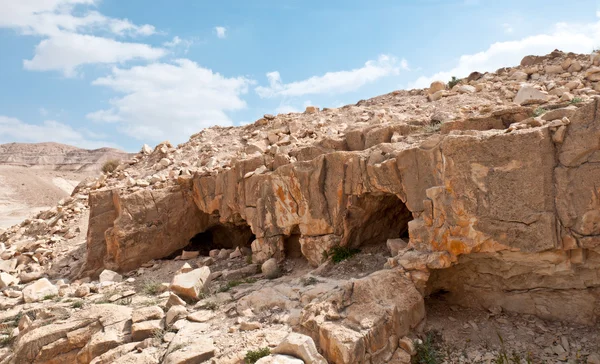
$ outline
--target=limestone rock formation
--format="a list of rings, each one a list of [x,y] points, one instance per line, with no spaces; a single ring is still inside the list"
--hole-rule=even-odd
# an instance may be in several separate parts
[[[489,73],[475,72],[451,86],[436,80],[428,90],[397,91],[336,109],[309,107],[302,114],[266,115],[253,124],[234,128],[210,127],[177,147],[165,141],[153,148],[147,146],[112,173],[84,183],[62,204],[0,234],[1,322],[13,322],[1,338],[11,342],[10,348],[0,349],[0,363],[70,361],[85,363],[136,362],[184,363],[211,360],[220,363],[238,363],[253,351],[265,356],[260,362],[408,363],[420,344],[427,322],[426,301],[443,293],[445,307],[483,310],[498,330],[509,326],[516,332],[502,340],[517,341],[522,333],[544,348],[535,353],[536,360],[552,362],[595,358],[600,339],[596,328],[600,318],[600,199],[596,181],[600,178],[600,110],[597,56],[568,54],[556,50],[548,56],[526,56],[520,66]],[[458,362],[492,361],[500,349],[482,354],[468,352]],[[586,341],[567,336],[561,325],[573,325]],[[469,319],[457,327],[476,331],[482,323]],[[532,326],[515,329],[518,316]],[[553,329],[552,320],[564,321]]]

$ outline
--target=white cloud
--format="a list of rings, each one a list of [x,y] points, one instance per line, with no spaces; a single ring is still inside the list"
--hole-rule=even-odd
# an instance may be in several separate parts
[[[255,89],[260,97],[265,98],[280,96],[289,96],[293,97],[311,94],[336,94],[354,91],[366,84],[371,83],[383,77],[397,74],[402,70],[408,70],[408,64],[405,59],[399,62],[396,58],[385,55],[381,55],[377,60],[373,60],[367,61],[363,67],[347,71],[328,72],[321,76],[314,76],[305,80],[288,83],[282,83],[281,77],[278,71],[267,73],[267,78],[269,82],[269,87],[260,86]]]
[[[152,60],[160,58],[166,54],[166,50],[139,43],[126,43],[107,38],[73,33],[64,33],[41,41],[36,48],[34,57],[30,60],[24,60],[25,69],[38,71],[61,70],[68,78],[76,75],[78,67],[88,64],[101,63],[115,63],[138,59]]]
[[[146,36],[156,33],[154,26],[146,24],[138,26],[125,19],[111,18],[89,8],[97,4],[100,0],[0,0],[0,28],[14,29],[22,34],[40,36],[44,37],[36,47],[33,59],[24,61],[25,68],[32,70],[60,70],[67,76],[75,76],[78,66],[95,63],[116,63],[139,59],[154,60],[166,54],[165,50],[144,44],[118,41],[99,34],[119,37]]]
[[[428,87],[435,80],[448,81],[452,76],[463,77],[474,71],[485,72],[494,71],[502,67],[519,64],[521,59],[527,55],[542,55],[557,49],[569,52],[582,53],[588,53],[600,44],[600,21],[592,24],[573,24],[559,23],[554,26],[552,31],[547,34],[540,34],[526,37],[519,40],[493,43],[487,50],[474,54],[461,56],[456,66],[448,71],[439,72],[431,76],[422,76],[408,86],[410,88],[421,88]]]
[[[147,24],[138,26],[125,19],[119,19],[107,17],[98,12],[93,10],[82,12],[80,16],[74,15],[77,7],[82,7],[86,9],[97,4],[100,0],[22,0],[18,1],[10,0],[0,0],[0,27],[16,29],[24,34],[47,36],[52,36],[60,34],[65,31],[72,32],[84,32],[98,30],[108,31],[117,35],[150,35],[155,33],[155,27]]]
[[[217,37],[222,39],[226,38],[226,28],[221,26],[216,26],[215,29],[217,36]]]
[[[508,34],[512,33],[514,30],[513,26],[511,24],[507,23],[503,23],[502,26],[505,33]]]
[[[247,105],[240,95],[247,93],[248,87],[254,82],[243,77],[228,78],[200,66],[194,62],[186,59],[181,59],[170,63],[157,63],[144,66],[137,66],[129,69],[113,68],[112,75],[95,80],[93,84],[110,88],[125,95],[112,100],[110,109],[96,111],[86,115],[90,120],[109,122],[118,122],[120,131],[137,139],[159,142],[166,139],[176,142],[184,141],[192,134],[203,128],[215,125],[233,125],[225,111],[244,109]]]
[[[597,10],[596,13],[596,17],[600,18],[600,10]]]
[[[96,135],[92,132],[87,130],[77,131],[68,125],[52,120],[45,120],[41,125],[24,123],[19,119],[0,115],[0,143],[17,142],[27,142],[31,143],[46,142],[55,142],[77,146],[78,147],[92,149],[104,147],[114,147],[118,148],[118,146],[110,142],[99,140],[94,140]],[[91,140],[85,137],[91,137]]]

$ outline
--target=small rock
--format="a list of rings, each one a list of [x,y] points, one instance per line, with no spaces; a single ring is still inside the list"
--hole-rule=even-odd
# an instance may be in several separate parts
[[[15,285],[19,283],[19,279],[7,273],[1,272],[0,273],[0,289],[3,289],[10,286]]]
[[[99,281],[102,283],[103,282],[114,282],[119,283],[117,282],[122,282],[122,276],[114,271],[108,270],[104,269],[106,270],[103,270],[99,277]]]
[[[314,106],[307,106],[304,113],[311,114],[315,113],[319,111],[319,108]]]
[[[165,306],[167,310],[171,308],[170,307],[178,305],[185,306],[186,306],[186,302],[177,295],[178,294],[171,293],[167,302]]]
[[[155,336],[157,332],[163,329],[162,320],[152,320],[150,321],[145,321],[132,324],[131,329],[131,339],[134,341],[141,341]]]
[[[87,284],[83,284],[79,286],[78,286],[74,292],[74,296],[79,298],[84,297],[90,294],[91,290],[89,286]]]
[[[200,252],[198,251],[187,251],[183,250],[181,255],[181,259],[184,260],[194,259],[198,257]]]
[[[311,362],[307,362],[288,355],[270,355],[265,357],[264,357],[255,362],[257,363],[255,364],[296,364],[313,363]]]
[[[194,322],[200,322],[200,323],[209,321],[215,315],[213,311],[207,310],[201,310],[188,315],[187,318],[188,320]]]
[[[388,248],[390,251],[392,257],[393,257],[397,256],[399,251],[405,248],[406,248],[407,244],[404,240],[400,238],[395,238],[397,239],[388,239],[386,244]]]
[[[176,305],[169,308],[166,315],[166,325],[169,326],[179,319],[187,316],[188,313],[186,308],[185,307],[180,305]]]
[[[322,364],[327,364],[327,362],[323,356],[319,353],[312,338],[306,335],[295,333],[289,333],[283,340],[272,352],[275,354],[283,354],[290,355],[294,357],[302,359],[305,363]]]
[[[416,351],[415,346],[413,342],[410,338],[406,337],[403,337],[403,338],[399,340],[399,346],[405,351],[411,355],[416,355]]]
[[[275,258],[270,258],[262,264],[261,269],[262,273],[264,274],[266,278],[271,279],[277,278],[280,275],[280,271],[277,262]]]
[[[442,91],[446,89],[446,83],[445,83],[441,81],[435,81],[431,83],[429,88],[426,92],[430,95],[432,95],[440,91]]]
[[[248,331],[260,329],[263,326],[258,322],[250,322],[242,321],[240,324],[240,330],[243,331]]]
[[[162,319],[165,315],[163,311],[160,307],[156,306],[151,306],[149,307],[145,307],[137,309],[132,312],[132,322],[135,323],[146,321],[154,320],[158,320]]]

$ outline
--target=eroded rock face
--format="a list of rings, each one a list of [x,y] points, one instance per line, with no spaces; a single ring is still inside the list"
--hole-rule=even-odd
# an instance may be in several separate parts
[[[468,304],[483,306],[496,299],[507,310],[531,312],[550,318],[573,318],[565,309],[513,304],[509,292],[526,287],[519,300],[535,301],[536,297],[560,297],[570,290],[581,289],[581,282],[586,280],[586,287],[597,287],[597,278],[568,281],[567,276],[593,271],[600,244],[600,211],[595,182],[600,176],[600,168],[595,167],[599,158],[600,122],[598,118],[598,101],[592,101],[585,106],[551,113],[561,119],[552,120],[529,116],[534,108],[514,107],[493,112],[491,116],[448,122],[442,132],[420,140],[391,136],[406,133],[397,126],[374,126],[350,131],[345,134],[290,153],[294,158],[277,159],[263,151],[233,163],[218,173],[201,173],[178,177],[176,185],[132,192],[118,189],[91,194],[91,216],[109,216],[100,226],[90,226],[87,261],[83,272],[94,274],[105,268],[126,271],[152,259],[161,258],[183,248],[200,233],[210,233],[213,241],[224,235],[233,244],[213,248],[250,247],[250,236],[253,263],[262,263],[271,258],[282,260],[293,241],[299,243],[302,254],[314,267],[321,263],[325,252],[337,245],[355,247],[409,236],[408,243],[388,265],[403,268],[420,291],[426,293],[438,288],[461,290],[483,275],[483,265],[470,262],[478,257],[497,260],[500,273],[511,268],[512,262],[501,259],[505,253],[518,253],[524,261],[521,284],[503,274],[494,274],[489,295],[482,293]],[[578,321],[597,320],[598,312],[584,308]],[[442,278],[431,270],[447,269],[465,279]],[[562,257],[548,266],[547,253]],[[585,294],[596,300],[593,290],[585,289]],[[556,285],[550,287],[544,282],[549,279]]]

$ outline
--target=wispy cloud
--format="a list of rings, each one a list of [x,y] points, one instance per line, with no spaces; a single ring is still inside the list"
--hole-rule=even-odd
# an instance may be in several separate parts
[[[32,35],[44,37],[35,48],[34,58],[24,61],[24,68],[31,70],[60,70],[68,77],[76,76],[79,66],[96,63],[118,63],[137,59],[154,60],[166,54],[165,50],[141,43],[118,41],[112,38],[147,36],[156,33],[154,26],[148,24],[136,25],[128,20],[108,17],[90,8],[98,4],[100,0],[35,0],[19,1],[1,0],[0,5],[0,28],[14,29],[24,35]]]
[[[216,26],[215,29],[216,34],[218,38],[222,39],[226,38],[226,33],[227,29],[225,27],[221,26]]]
[[[270,72],[266,74],[269,83],[268,87],[260,86],[255,89],[260,97],[267,98],[279,96],[290,97],[294,97],[312,94],[336,94],[354,91],[367,84],[386,76],[398,74],[402,70],[408,70],[408,63],[404,59],[399,61],[394,57],[386,55],[380,55],[377,60],[373,60],[367,61],[363,67],[347,71],[328,72],[321,76],[314,76],[304,80],[287,83],[283,83],[279,71]]]
[[[93,121],[118,123],[118,129],[129,136],[150,141],[161,141],[167,134],[177,142],[184,141],[192,134],[203,128],[215,125],[232,125],[233,123],[226,113],[227,111],[243,109],[247,106],[241,96],[246,93],[253,81],[243,77],[228,78],[203,67],[188,59],[180,59],[170,63],[156,63],[144,66],[138,66],[128,69],[114,68],[111,75],[97,79],[92,84],[107,87],[124,96],[112,99],[110,108],[90,113],[86,116]]]
[[[512,25],[508,23],[503,23],[502,26],[503,29],[506,34],[508,34],[513,33],[514,29]]]

